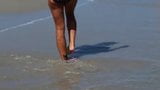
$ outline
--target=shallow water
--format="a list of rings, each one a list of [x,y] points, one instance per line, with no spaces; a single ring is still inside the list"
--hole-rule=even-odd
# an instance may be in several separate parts
[[[104,59],[81,60],[77,61],[79,62],[71,63],[65,63],[58,60],[53,59],[53,58],[28,55],[16,55],[13,54],[9,55],[4,55],[0,57],[0,89],[3,90],[54,90],[109,90],[159,90],[160,88],[159,84],[160,82],[160,62],[154,61],[132,60],[128,60],[112,58]]]
[[[76,15],[78,22],[78,36],[77,45],[75,56],[80,58],[80,61],[76,63],[63,63],[57,59],[59,57],[57,51],[53,31],[54,26],[51,18],[45,18],[50,16],[49,10],[45,8],[46,4],[35,6],[37,0],[34,1],[30,7],[26,3],[32,2],[31,0],[29,1],[20,1],[27,6],[18,6],[18,11],[14,2],[12,7],[6,7],[0,4],[0,7],[5,7],[4,9],[0,8],[0,47],[0,90],[159,90],[160,76],[160,39],[159,25],[160,23],[160,15],[159,11],[160,7],[159,0],[96,0],[80,0],[77,8]],[[38,3],[45,3],[42,0]],[[6,3],[10,1],[2,0]],[[19,0],[15,0],[11,2],[18,1]],[[35,9],[30,11],[33,7]],[[33,54],[26,54],[28,53],[35,53]],[[5,9],[7,11],[1,11]],[[19,52],[24,52],[20,54]]]

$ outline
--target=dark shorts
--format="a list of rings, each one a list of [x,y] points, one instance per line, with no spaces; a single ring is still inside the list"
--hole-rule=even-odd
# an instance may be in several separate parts
[[[54,0],[56,3],[61,4],[65,4],[69,2],[71,0]]]

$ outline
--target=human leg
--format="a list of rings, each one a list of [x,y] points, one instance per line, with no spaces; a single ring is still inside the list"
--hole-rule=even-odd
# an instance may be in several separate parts
[[[68,60],[67,53],[66,45],[65,32],[65,27],[64,12],[64,6],[62,5],[60,5],[51,0],[48,0],[48,2],[52,15],[54,19],[56,31],[56,41],[59,53],[62,60]]]
[[[69,51],[73,51],[75,48],[76,33],[77,28],[76,21],[74,13],[75,5],[76,7],[77,0],[70,0],[70,2],[68,2],[65,6],[66,19],[67,23],[68,35],[69,33],[68,37],[69,35]]]

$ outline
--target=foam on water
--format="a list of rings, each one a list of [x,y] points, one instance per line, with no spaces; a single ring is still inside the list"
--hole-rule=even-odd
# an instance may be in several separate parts
[[[159,63],[150,61],[133,60],[115,59],[97,59],[85,60],[81,60],[75,63],[65,63],[59,60],[55,60],[55,59],[49,57],[45,57],[29,55],[20,55],[12,54],[10,55],[0,56],[0,89],[11,90],[9,89],[16,90],[28,89],[33,90],[67,90],[107,90],[105,89],[114,90],[149,90],[152,88],[156,88],[153,90],[157,90],[159,87],[158,83],[160,79],[159,75],[160,75]]]
[[[59,60],[55,60],[48,58],[49,59],[44,59],[44,57],[38,58],[35,57],[30,55],[21,55],[23,56],[17,55],[12,54],[8,56],[2,56],[0,57],[1,61],[0,72],[0,88],[3,89],[8,89],[12,88],[14,89],[25,88],[23,89],[29,88],[38,87],[45,86],[45,85],[47,86],[42,88],[46,88],[51,85],[49,84],[55,83],[56,85],[52,85],[51,84],[52,88],[60,88],[61,86],[61,83],[59,82],[63,81],[68,82],[66,83],[74,84],[79,81],[78,78],[79,77],[84,74],[90,72],[92,72],[96,71],[96,67],[90,63],[80,61],[76,63],[65,63]],[[60,85],[59,87],[57,87],[57,83],[59,85]],[[64,88],[68,88],[66,87],[64,86]],[[74,78],[76,79],[73,79]]]
[[[40,22],[51,19],[51,16],[46,16],[48,17],[44,17],[37,19],[32,20],[24,23],[13,26],[2,29],[0,29],[0,33],[2,33],[8,31],[13,31],[14,29],[21,28],[27,26],[32,25],[36,23]],[[84,2],[79,4],[77,7],[78,8],[79,8],[88,4],[91,2],[95,1],[93,0],[86,0],[88,1],[84,1]]]

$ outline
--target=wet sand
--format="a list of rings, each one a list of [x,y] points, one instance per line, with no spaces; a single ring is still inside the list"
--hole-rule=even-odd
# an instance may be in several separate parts
[[[75,63],[66,63],[48,57],[46,58],[38,56],[25,55],[16,55],[12,54],[9,56],[4,56],[6,55],[1,56],[0,71],[0,89],[3,90],[23,90],[21,89],[30,90],[84,90],[118,90],[152,90],[150,89],[158,90],[160,87],[159,88],[160,72],[159,74],[160,68],[160,63],[150,61],[136,60],[131,61],[118,58],[118,59],[114,58],[102,59],[81,60]]]
[[[134,0],[135,1],[127,0],[79,0],[76,10],[76,15],[78,23],[78,31],[77,46],[75,54],[73,56],[77,57],[81,60],[76,63],[63,63],[59,60],[55,40],[54,28],[46,0],[39,0],[38,5],[36,0],[22,1],[14,0],[10,1],[2,0],[0,4],[0,43],[1,41],[0,50],[0,89],[3,90],[70,90],[159,90],[160,77],[160,40],[159,42],[160,34],[159,30],[160,28],[160,15],[159,11],[160,7],[160,2],[157,0],[140,0],[142,1]]]
[[[3,13],[20,13],[18,12],[24,13],[37,10],[43,10],[47,8],[48,7],[47,4],[47,0],[1,0],[0,3],[0,12]]]

